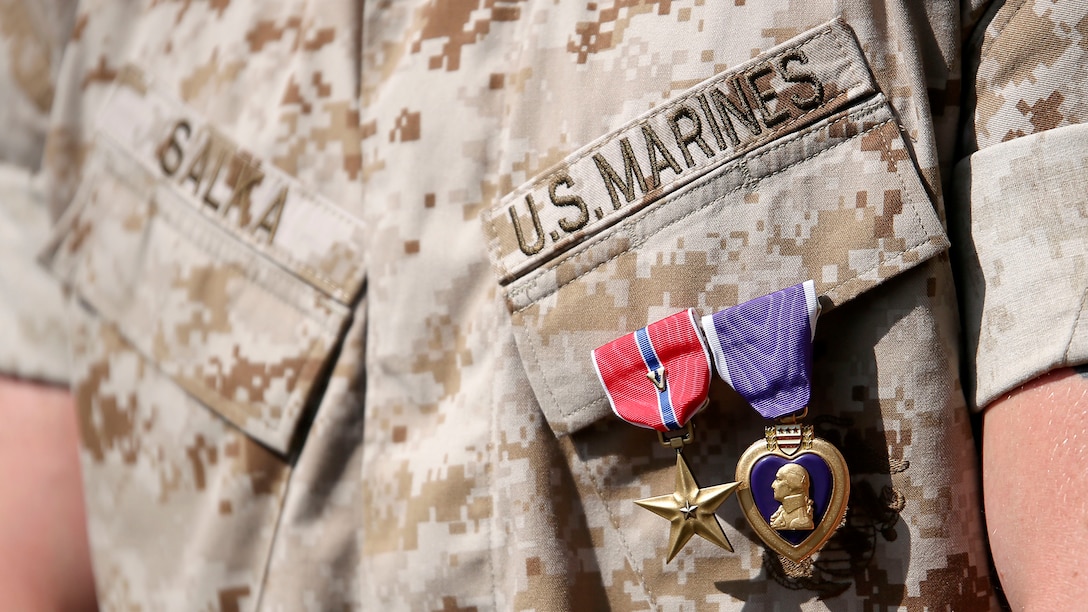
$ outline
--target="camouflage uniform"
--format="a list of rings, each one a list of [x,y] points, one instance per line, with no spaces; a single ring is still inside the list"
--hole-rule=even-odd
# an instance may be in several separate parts
[[[749,604],[769,609],[990,608],[993,603],[969,410],[1046,370],[1087,360],[1088,182],[1088,8],[1074,0],[879,3],[869,0],[765,2],[688,0],[328,2],[266,1],[38,3],[0,2],[0,192],[1,368],[31,378],[70,382],[77,398],[92,550],[100,601],[105,610],[324,610],[386,606],[417,609],[716,609]],[[786,576],[729,502],[718,511],[735,554],[697,539],[666,565],[666,524],[630,501],[672,489],[673,456],[652,435],[612,418],[588,357],[591,348],[686,307],[705,314],[811,277],[827,306],[817,329],[812,423],[847,456],[853,478],[849,517],[806,579]],[[701,484],[729,481],[738,455],[762,433],[763,422],[718,380],[687,459]]]

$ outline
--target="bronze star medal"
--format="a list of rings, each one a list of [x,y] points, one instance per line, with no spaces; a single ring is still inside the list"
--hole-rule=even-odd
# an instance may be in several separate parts
[[[676,450],[676,479],[673,493],[635,501],[638,505],[670,521],[670,541],[667,561],[671,561],[693,536],[697,535],[729,551],[733,550],[714,512],[739,487],[737,482],[700,489],[681,455],[682,448],[693,439],[693,430],[689,420],[707,404],[711,372],[709,354],[692,308],[665,318],[595,349],[593,353],[594,365],[615,414],[631,424],[656,430],[662,444]]]
[[[694,479],[681,453],[677,451],[675,493],[656,496],[634,501],[640,506],[671,521],[669,550],[666,562],[671,561],[690,539],[696,534],[732,553],[733,549],[715,515],[717,509],[737,488],[739,483],[735,482],[700,489]]]

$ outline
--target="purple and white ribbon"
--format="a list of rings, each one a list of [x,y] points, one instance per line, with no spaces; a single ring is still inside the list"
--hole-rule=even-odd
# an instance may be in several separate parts
[[[743,397],[765,418],[773,419],[803,410],[809,403],[812,360],[812,340],[820,307],[812,280],[802,283],[703,317],[702,327],[711,349],[718,374]]]

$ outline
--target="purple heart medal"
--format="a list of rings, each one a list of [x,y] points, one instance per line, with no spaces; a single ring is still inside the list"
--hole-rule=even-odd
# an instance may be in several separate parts
[[[766,419],[776,419],[776,424],[765,427],[765,439],[755,442],[742,454],[736,470],[737,496],[746,518],[759,537],[774,551],[795,564],[802,564],[821,549],[842,522],[846,512],[849,493],[849,476],[845,459],[832,444],[814,436],[812,426],[798,423],[807,413],[810,396],[813,333],[820,307],[811,280],[703,317],[702,326],[712,350],[718,374]]]

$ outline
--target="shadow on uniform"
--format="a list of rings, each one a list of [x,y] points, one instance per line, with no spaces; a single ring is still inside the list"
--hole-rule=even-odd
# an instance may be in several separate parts
[[[820,317],[813,349],[813,390],[808,422],[814,426],[815,434],[836,446],[847,461],[851,478],[848,511],[844,522],[813,561],[810,576],[791,572],[774,552],[764,548],[760,575],[753,579],[715,581],[718,590],[744,602],[743,610],[763,609],[768,596],[752,597],[757,593],[769,595],[779,609],[799,609],[803,602],[818,598],[833,608],[860,600],[875,609],[899,605],[907,598],[905,583],[911,544],[909,530],[899,520],[906,501],[891,475],[910,475],[911,465],[903,456],[912,439],[901,393],[897,399],[878,397],[882,381],[877,363],[887,363],[887,349],[877,349],[877,343],[887,344],[889,333],[926,298],[926,272],[915,269],[836,308],[823,297],[824,314]],[[749,410],[742,425],[749,442],[761,434],[765,422]],[[743,517],[728,515],[732,524],[747,540],[759,541]],[[878,360],[877,350],[885,350]]]

